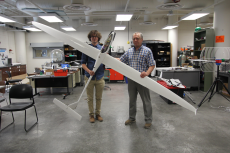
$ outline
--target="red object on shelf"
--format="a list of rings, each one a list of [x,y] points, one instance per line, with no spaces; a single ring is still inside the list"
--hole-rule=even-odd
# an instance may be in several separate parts
[[[54,76],[67,76],[68,72],[68,70],[54,70]]]
[[[106,69],[110,71],[110,80],[119,80],[117,81],[121,80],[124,80],[124,75],[123,75],[120,73],[112,69]]]
[[[162,80],[158,80],[157,82],[168,89],[178,89],[178,87],[168,86],[166,82]],[[183,85],[185,88],[187,87]]]

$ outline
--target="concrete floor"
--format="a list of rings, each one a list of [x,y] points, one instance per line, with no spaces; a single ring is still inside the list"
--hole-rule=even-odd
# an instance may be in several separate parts
[[[137,103],[137,122],[126,127],[124,123],[128,118],[128,97],[127,84],[123,83],[110,83],[111,90],[104,90],[101,115],[105,120],[102,122],[89,123],[88,108],[86,101],[86,94],[83,95],[82,101],[78,106],[76,111],[83,116],[81,121],[76,120],[58,107],[52,102],[54,97],[62,101],[67,104],[77,101],[83,87],[75,87],[73,93],[63,100],[60,93],[66,90],[54,89],[54,95],[50,95],[47,89],[40,89],[42,96],[36,96],[35,99],[39,119],[39,123],[27,133],[24,130],[24,112],[15,112],[15,123],[0,133],[0,152],[3,153],[82,153],[139,153],[141,152],[146,153],[151,152],[158,153],[226,153],[230,152],[230,129],[229,131],[230,119],[229,102],[217,94],[213,97],[210,103],[207,102],[200,107],[196,115],[176,104],[169,105],[157,94],[151,91],[151,95],[153,110],[153,126],[149,129],[144,129],[144,118],[142,101],[139,96]],[[197,103],[201,100],[205,93],[200,91],[190,91]],[[28,124],[32,124],[35,120],[34,109],[28,109]],[[11,121],[11,117],[9,113],[4,113],[2,117],[2,122],[3,126]],[[225,108],[214,108],[212,107],[225,106]]]

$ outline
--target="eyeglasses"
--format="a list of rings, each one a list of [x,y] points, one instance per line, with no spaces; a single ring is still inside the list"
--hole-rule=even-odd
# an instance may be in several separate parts
[[[133,42],[135,39],[138,40],[141,38],[133,38]]]

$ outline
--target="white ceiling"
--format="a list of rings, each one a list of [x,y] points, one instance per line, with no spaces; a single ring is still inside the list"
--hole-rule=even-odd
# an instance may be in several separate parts
[[[90,12],[92,12],[90,16],[94,21],[102,19],[109,19],[114,20],[117,12],[118,13],[126,11],[134,13],[132,20],[143,20],[145,14],[149,14],[152,19],[166,17],[169,11],[161,10],[158,9],[157,6],[164,4],[165,0],[84,0],[84,5],[91,8]],[[29,21],[33,20],[32,16],[33,17],[37,17],[36,13],[29,11],[22,11],[23,7],[28,9],[31,8],[39,9],[37,7],[30,3],[25,0],[18,0],[22,3],[24,1],[24,5],[17,6],[17,0],[5,0],[0,0],[0,13],[16,18],[20,18],[24,17]],[[66,20],[72,20],[85,19],[85,15],[84,11],[67,11],[63,9],[63,5],[70,5],[72,0],[28,0],[30,1],[38,6],[44,10],[57,10],[62,11],[63,15],[59,15]],[[208,7],[210,11],[213,12],[213,8],[214,0],[180,0],[179,4],[183,6],[181,9],[173,11],[173,14],[179,17],[196,10],[200,10]],[[210,17],[213,15],[211,13]],[[68,21],[65,23],[69,23]]]

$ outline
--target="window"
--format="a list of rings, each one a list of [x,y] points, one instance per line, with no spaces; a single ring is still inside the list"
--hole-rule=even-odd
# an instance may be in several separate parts
[[[50,59],[50,55],[51,51],[55,49],[59,49],[63,51],[63,48],[61,47],[48,47],[50,48],[44,47],[34,47],[33,50],[33,58],[39,58]]]

